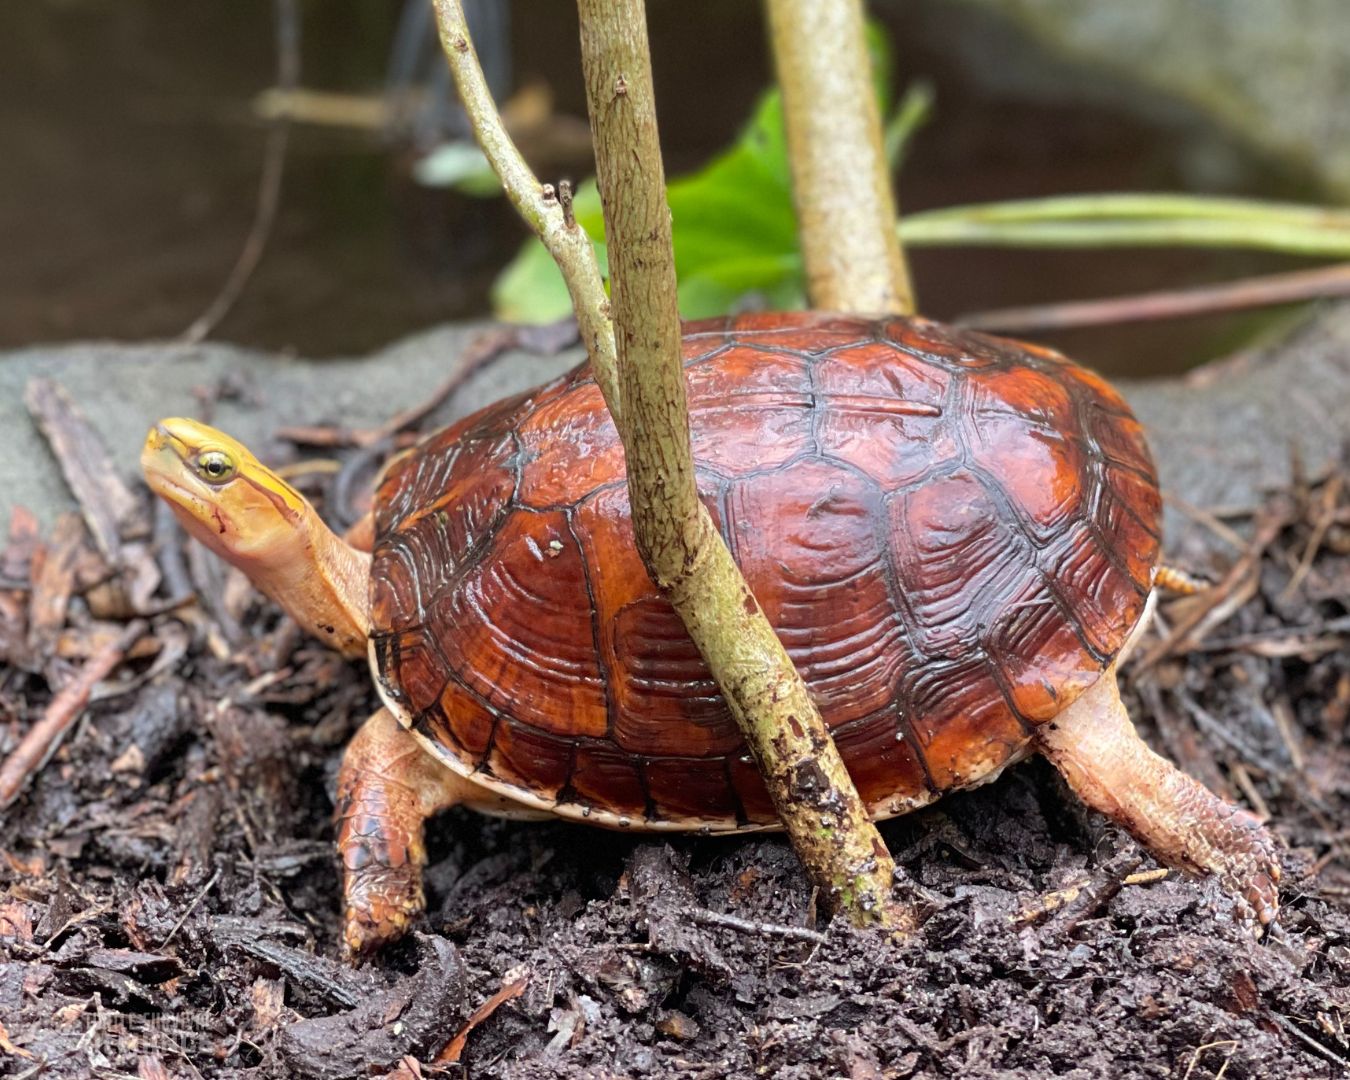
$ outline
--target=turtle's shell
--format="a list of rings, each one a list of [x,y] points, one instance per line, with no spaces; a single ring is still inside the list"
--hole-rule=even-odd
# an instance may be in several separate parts
[[[1072,702],[1113,660],[1143,612],[1159,550],[1160,496],[1141,426],[1104,381],[1051,351],[914,319],[872,320],[816,314],[775,314],[691,324],[683,341],[699,490],[750,585],[815,697],[864,800],[877,816],[898,813],[989,777],[1028,750],[1030,732]],[[739,731],[679,617],[653,586],[635,550],[621,444],[593,378],[585,367],[536,390],[489,407],[434,436],[390,466],[376,495],[372,654],[385,701],[450,768],[523,804],[603,824],[722,830],[773,823],[773,809]]]

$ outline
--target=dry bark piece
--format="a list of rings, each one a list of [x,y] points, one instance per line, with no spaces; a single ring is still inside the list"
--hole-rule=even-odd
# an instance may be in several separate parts
[[[77,577],[85,531],[78,516],[69,512],[58,518],[49,540],[35,550],[32,562],[32,582],[29,602],[27,651],[30,657],[39,662],[53,654],[57,636],[66,622],[67,608],[75,592]]]
[[[418,970],[412,975],[400,977],[390,989],[368,992],[355,1008],[334,1015],[297,1021],[280,1030],[277,1043],[283,1061],[293,1074],[327,1080],[369,1075],[371,1068],[390,1069],[409,1053],[423,1059],[432,1055],[458,1029],[465,1014],[464,991],[465,972],[455,947],[445,939],[416,935]]]
[[[27,406],[45,436],[88,525],[97,547],[110,564],[117,565],[123,539],[148,533],[148,524],[143,517],[142,505],[125,486],[99,438],[80,410],[60,384],[51,379],[36,378],[29,381],[25,396]]]
[[[518,997],[523,994],[529,982],[530,974],[526,972],[518,977],[504,981],[502,987],[474,1011],[454,1038],[433,1057],[434,1064],[440,1065],[458,1063],[469,1036],[474,1029],[486,1021],[505,1003]]]

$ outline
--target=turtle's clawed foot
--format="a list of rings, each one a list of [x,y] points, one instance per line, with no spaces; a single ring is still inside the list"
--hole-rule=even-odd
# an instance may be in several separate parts
[[[354,960],[359,960],[403,936],[425,906],[420,867],[410,862],[398,867],[368,865],[360,868],[352,868],[344,857],[344,894],[345,904],[343,934],[347,955]]]
[[[1250,916],[1264,928],[1274,921],[1279,909],[1278,885],[1282,877],[1278,843],[1254,814],[1225,803],[1218,803],[1222,810],[1215,818],[1223,824],[1220,830],[1223,846],[1216,849],[1215,865],[1196,869],[1214,871],[1226,890],[1244,900]]]
[[[464,784],[428,754],[388,711],[382,710],[369,719],[349,745],[338,776],[336,808],[337,846],[342,866],[344,903],[344,940],[348,954],[354,961],[401,937],[425,906],[421,875],[424,862],[423,829],[426,817],[463,799]]]
[[[1160,861],[1197,874],[1211,875],[1248,907],[1247,913],[1263,926],[1271,924],[1279,910],[1278,885],[1281,876],[1278,841],[1252,814],[1221,799],[1151,750],[1138,736],[1118,696],[1113,670],[1108,669],[1098,683],[1038,732],[1041,748],[1079,797],[1126,828]]]

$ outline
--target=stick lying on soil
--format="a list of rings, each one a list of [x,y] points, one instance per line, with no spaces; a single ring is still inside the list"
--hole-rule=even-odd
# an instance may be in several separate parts
[[[148,630],[148,623],[138,619],[128,624],[117,639],[104,646],[89,659],[73,682],[58,693],[49,703],[41,720],[31,727],[18,746],[0,766],[0,810],[7,808],[18,796],[31,778],[51,757],[88,702],[93,689],[119,665],[133,645]]]

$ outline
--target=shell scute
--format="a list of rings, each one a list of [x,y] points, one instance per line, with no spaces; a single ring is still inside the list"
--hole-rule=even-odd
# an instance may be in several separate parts
[[[729,520],[746,524],[732,530],[732,551],[759,602],[832,726],[840,726],[881,710],[891,701],[897,671],[910,657],[904,627],[891,599],[881,535],[884,511],[879,490],[863,476],[826,460],[803,460],[778,470],[731,484],[727,500]],[[774,529],[754,528],[752,523],[773,520]]]
[[[493,736],[486,766],[491,775],[500,780],[534,792],[541,798],[556,799],[570,779],[576,742],[572,737],[553,734],[512,718],[502,718]]]
[[[507,516],[483,555],[455,576],[428,611],[432,626],[454,629],[437,637],[451,673],[488,704],[540,729],[560,734],[600,737],[606,733],[606,690],[593,642],[591,613],[576,585],[586,576],[581,553],[563,512],[518,512]]]
[[[559,799],[583,806],[599,806],[631,823],[636,819],[645,819],[648,807],[648,797],[643,781],[638,760],[615,745],[587,740],[576,745],[574,763],[567,785],[560,794]]]
[[[907,623],[914,645],[923,656],[933,658],[960,656],[980,646],[985,630],[1026,580],[1031,561],[1029,550],[1000,505],[975,475],[963,467],[889,498],[893,564],[902,596],[910,617]]]
[[[618,745],[638,754],[703,756],[725,754],[740,743],[740,734],[705,663],[676,612],[652,584],[635,547],[626,487],[603,490],[577,507],[574,526],[590,567],[604,567],[604,572],[593,576],[593,596],[602,662],[606,671],[613,716],[612,736]]]
[[[859,469],[887,490],[913,482],[940,463],[954,458],[960,451],[945,405],[950,395],[951,375],[942,368],[914,363],[896,363],[896,349],[887,343],[869,342],[833,351],[818,360],[815,371],[819,400],[816,433],[820,452]]]
[[[643,771],[653,817],[666,820],[723,818],[735,820],[739,811],[734,789],[728,782],[725,759],[717,758],[653,758],[644,760]]]
[[[729,476],[741,475],[782,464],[803,453],[810,445],[812,426],[810,378],[805,360],[794,354],[734,346],[696,362],[686,369],[691,425],[698,466]],[[745,423],[746,410],[754,410],[758,422],[751,426]]]
[[[905,704],[905,716],[918,742],[932,785],[941,792],[967,785],[1019,753],[1028,743],[1028,733],[992,680],[987,660],[976,652],[911,669],[902,676],[900,695]]]

